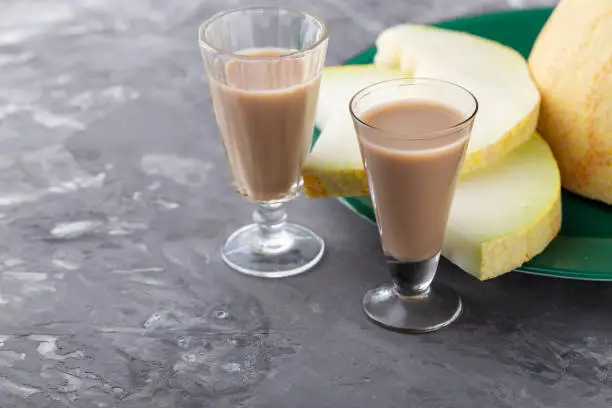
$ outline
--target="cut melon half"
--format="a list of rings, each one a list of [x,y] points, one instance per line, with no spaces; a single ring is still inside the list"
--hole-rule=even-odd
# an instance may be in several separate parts
[[[557,6],[536,40],[529,59],[529,66],[542,95],[542,109],[538,128],[551,147],[558,161],[561,170],[563,186],[569,190],[589,198],[612,204],[612,0],[563,0]]]

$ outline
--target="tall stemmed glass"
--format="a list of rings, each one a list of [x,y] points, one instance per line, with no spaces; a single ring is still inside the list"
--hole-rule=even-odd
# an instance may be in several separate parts
[[[367,315],[377,323],[387,328],[411,332],[429,332],[448,325],[460,315],[462,308],[461,300],[451,289],[438,283],[432,284],[437,269],[447,221],[456,183],[478,107],[477,100],[469,91],[455,84],[435,79],[408,79],[404,78],[377,83],[358,92],[351,101],[350,110],[358,136],[384,252],[387,257],[393,281],[368,291],[363,300],[363,307]]]
[[[245,274],[261,277],[275,278],[295,275],[310,269],[322,258],[325,242],[311,230],[302,226],[286,222],[284,203],[296,197],[301,185],[301,169],[310,147],[322,68],[325,60],[328,38],[326,26],[322,20],[307,13],[284,8],[263,6],[235,9],[217,14],[201,25],[199,31],[199,40],[218,126],[237,191],[248,200],[258,205],[253,217],[254,223],[237,230],[226,241],[221,251],[222,258],[230,267]]]

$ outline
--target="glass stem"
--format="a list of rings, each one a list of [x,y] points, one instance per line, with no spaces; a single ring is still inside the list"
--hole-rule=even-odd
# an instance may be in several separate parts
[[[261,203],[253,214],[253,219],[258,228],[258,233],[252,243],[252,248],[254,252],[262,254],[276,254],[287,251],[293,245],[293,240],[290,234],[286,232],[285,228],[287,216],[283,203],[273,202],[275,203]]]
[[[435,276],[438,266],[440,254],[439,252],[427,260],[411,262],[400,261],[390,257],[387,260],[393,279],[395,289],[399,296],[410,297],[426,296],[429,292],[430,286]]]

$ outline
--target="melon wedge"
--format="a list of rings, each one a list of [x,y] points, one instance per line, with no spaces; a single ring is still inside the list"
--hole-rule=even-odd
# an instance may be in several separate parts
[[[375,57],[375,64],[382,67],[398,69],[415,77],[425,77],[438,78],[456,83],[470,90],[479,100],[479,112],[476,118],[463,170],[464,173],[483,167],[495,162],[531,136],[535,130],[539,113],[540,95],[530,75],[526,61],[519,53],[510,48],[495,42],[469,34],[417,24],[405,24],[388,28],[380,34],[376,42],[378,52]]]
[[[331,121],[321,132],[313,150],[309,156],[302,170],[304,190],[308,198],[319,198],[369,195],[369,188],[354,127],[351,119],[347,116],[342,116]]]
[[[386,80],[409,76],[396,69],[381,67],[377,67],[373,65],[349,65],[347,66],[339,66],[325,67],[323,71],[315,120],[315,125],[320,129],[324,129],[326,124],[340,115],[349,116],[349,102],[353,95],[363,88],[374,83]]]
[[[408,76],[397,69],[383,68],[371,64],[324,67],[315,120],[315,124],[322,132],[303,169],[305,192],[311,198],[368,195],[368,187],[356,135],[349,112],[349,102],[355,93],[373,83]],[[323,174],[315,170],[325,168],[327,172]]]
[[[323,73],[315,124],[321,130],[321,134],[303,169],[306,194],[311,198],[368,195],[366,175],[362,164],[356,135],[351,120],[348,107],[351,98],[358,91],[367,86],[380,81],[410,76],[400,70],[372,65],[341,66],[326,67]],[[534,131],[538,117],[539,95],[526,70],[525,62],[519,54],[521,66],[526,72],[523,87],[506,84],[493,87],[483,78],[484,85],[475,77],[464,75],[459,71],[452,73],[445,72],[445,68],[429,67],[430,72],[438,71],[440,75],[430,75],[464,84],[472,90],[477,89],[480,107],[475,122],[467,155],[462,170],[462,176],[498,160],[530,136]],[[313,170],[325,168],[329,171],[323,174]],[[351,168],[350,172],[334,170],[339,166],[344,170]],[[500,48],[506,52],[506,47],[493,45],[493,49]],[[482,40],[472,40],[478,43]]]
[[[458,183],[447,226],[442,253],[450,261],[480,280],[490,279],[515,269],[542,251],[558,233],[561,223],[561,192],[559,171],[555,160],[546,142],[535,133],[532,138],[522,144],[496,163],[462,177]],[[340,180],[339,174],[352,174],[356,167],[348,163],[343,170],[342,157],[338,157],[334,166],[318,169],[318,179],[329,177]]]
[[[561,225],[561,184],[558,166],[549,147],[538,134],[532,137],[495,164],[467,175],[458,182],[449,218],[442,252],[445,257],[464,270],[481,280],[492,278],[515,269],[542,251],[558,233]]]

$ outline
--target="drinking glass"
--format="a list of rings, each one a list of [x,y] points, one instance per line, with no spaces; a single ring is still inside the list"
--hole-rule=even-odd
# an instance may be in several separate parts
[[[221,250],[222,259],[233,269],[248,275],[270,278],[287,277],[307,271],[318,263],[324,252],[325,242],[311,230],[300,225],[286,222],[285,203],[296,197],[302,185],[301,168],[311,146],[315,112],[322,70],[327,50],[328,36],[325,23],[320,19],[307,13],[280,7],[262,6],[235,9],[219,13],[202,24],[199,30],[199,42],[209,83],[215,114],[236,189],[244,198],[258,205],[253,216],[254,223],[241,228],[229,236]]]
[[[460,316],[462,309],[461,299],[451,288],[436,282],[432,284],[438,266],[443,239],[456,181],[462,164],[478,105],[476,98],[467,90],[450,82],[434,79],[405,78],[380,82],[362,89],[350,101],[350,110],[358,137],[383,248],[392,277],[392,281],[368,291],[363,299],[363,307],[368,317],[385,328],[417,333],[434,331],[451,323]],[[388,124],[383,127],[368,123],[368,113],[372,109],[403,102],[432,104],[452,109],[457,115],[457,121],[451,126],[442,125],[434,131],[422,132],[411,130],[412,119],[400,129]]]

